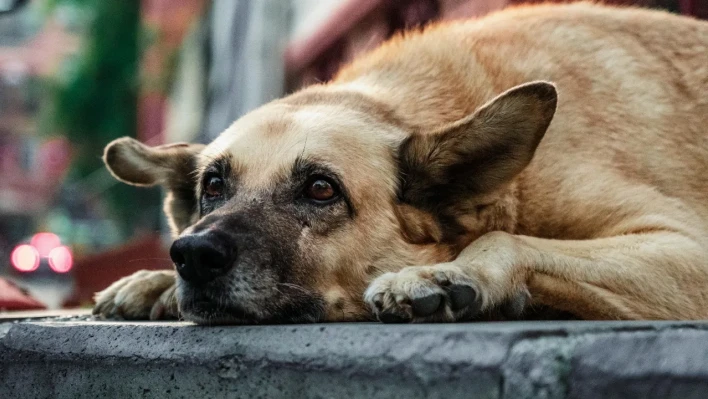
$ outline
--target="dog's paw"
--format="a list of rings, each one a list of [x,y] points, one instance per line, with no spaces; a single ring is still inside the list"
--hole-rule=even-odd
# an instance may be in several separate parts
[[[175,295],[176,285],[175,271],[170,270],[150,271],[144,270],[118,280],[107,288],[94,296],[95,304],[93,314],[101,317],[108,318],[132,320],[147,320],[178,319],[178,314],[177,300]]]
[[[430,266],[419,266],[405,268],[396,273],[386,273],[374,280],[364,294],[364,299],[379,321],[386,323],[421,322],[452,322],[472,319],[484,312],[493,310],[505,319],[517,319],[523,312],[529,300],[528,290],[518,290],[502,300],[493,299],[494,294],[488,290],[479,281],[485,280],[472,278],[459,267],[452,263]]]
[[[441,264],[432,266],[407,267],[396,273],[385,273],[373,281],[366,291],[364,297],[365,301],[380,321],[387,323],[400,322],[431,322],[456,321],[472,317],[481,311],[483,303],[478,284],[470,278],[466,276],[460,268],[452,264]]]

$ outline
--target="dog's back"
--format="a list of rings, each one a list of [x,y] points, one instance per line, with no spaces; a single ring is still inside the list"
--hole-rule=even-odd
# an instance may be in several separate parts
[[[394,40],[341,72],[335,84],[358,89],[396,106],[397,113],[409,123],[425,131],[467,116],[491,97],[508,88],[532,80],[555,81],[559,92],[559,109],[529,168],[516,181],[523,197],[518,206],[518,234],[570,239],[611,235],[618,229],[627,230],[627,223],[636,223],[636,230],[668,228],[685,230],[705,240],[708,225],[708,74],[708,23],[659,12],[632,8],[618,9],[583,3],[563,6],[520,7],[475,21],[438,25],[421,34],[409,34],[405,40]],[[664,215],[686,223],[681,226],[667,225]],[[559,213],[557,209],[572,209],[572,213]]]

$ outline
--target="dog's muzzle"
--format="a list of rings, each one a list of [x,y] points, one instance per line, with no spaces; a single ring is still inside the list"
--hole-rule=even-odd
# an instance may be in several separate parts
[[[291,259],[280,244],[262,232],[247,225],[232,223],[231,230],[212,225],[200,228],[177,239],[170,248],[170,256],[179,275],[177,294],[180,311],[186,320],[204,324],[285,323],[320,321],[324,318],[324,302],[320,295],[303,286],[297,279],[292,279],[290,272]]]

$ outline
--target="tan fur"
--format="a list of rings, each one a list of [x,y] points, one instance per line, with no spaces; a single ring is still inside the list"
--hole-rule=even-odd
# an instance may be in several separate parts
[[[466,316],[447,307],[430,319],[411,316],[411,299],[425,293],[449,298],[446,283],[474,286],[485,312],[517,298],[530,298],[531,303],[564,310],[586,319],[698,319],[708,317],[708,88],[708,24],[662,12],[579,4],[513,8],[469,22],[442,24],[394,39],[344,69],[332,83],[312,87],[267,105],[238,120],[199,155],[200,165],[224,153],[232,157],[244,188],[254,193],[268,191],[277,179],[288,174],[296,157],[310,157],[332,166],[343,176],[358,212],[355,220],[328,236],[312,236],[305,229],[298,243],[300,251],[318,253],[313,288],[327,300],[327,320],[361,320],[388,310],[418,321],[451,321]],[[462,137],[479,134],[476,140],[462,141],[436,160],[443,166],[457,162],[455,152],[466,145],[477,146],[483,159],[485,141],[505,128],[522,128],[543,138],[519,154],[529,160],[511,158],[508,169],[495,168],[477,183],[481,190],[449,207],[464,233],[447,241],[433,211],[399,203],[397,146],[413,139],[411,157],[427,162],[426,154],[439,149],[428,138],[465,128]],[[538,84],[516,101],[488,102],[510,88],[536,81],[553,82],[558,92],[558,107],[548,130],[533,133],[549,116],[541,96],[550,96],[549,85]],[[495,111],[481,120],[485,104]]]
[[[177,318],[178,314],[177,304],[175,296],[175,277],[173,271],[153,271],[143,270],[121,279],[114,283],[110,287],[96,295],[95,300],[96,304],[95,313],[128,319],[149,319],[153,320]]]

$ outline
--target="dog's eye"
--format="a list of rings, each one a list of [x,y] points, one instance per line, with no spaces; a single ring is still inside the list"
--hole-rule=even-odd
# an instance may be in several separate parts
[[[324,178],[318,177],[313,179],[307,184],[305,194],[308,198],[318,202],[327,202],[336,198],[338,194],[338,190],[335,184]]]
[[[223,193],[224,186],[224,182],[222,178],[215,176],[207,177],[205,186],[204,191],[207,197],[213,198],[221,196]]]

